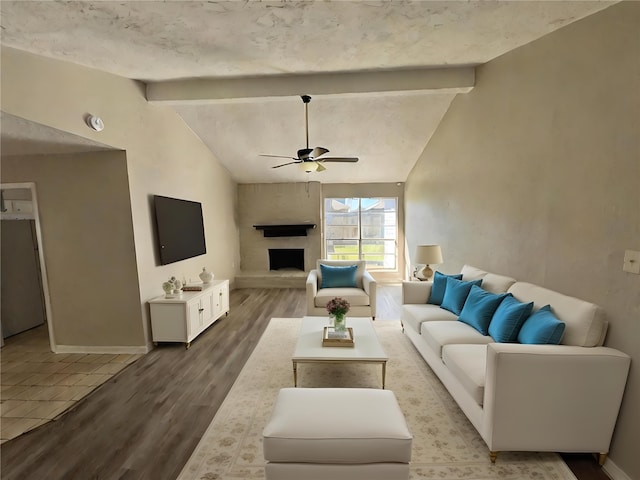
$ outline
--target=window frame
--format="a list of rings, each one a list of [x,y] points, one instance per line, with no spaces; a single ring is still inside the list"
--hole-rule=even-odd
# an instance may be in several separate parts
[[[398,272],[400,261],[399,241],[400,227],[399,197],[390,195],[368,196],[344,196],[338,197],[333,195],[323,197],[322,206],[323,249],[325,258],[329,258],[330,255],[336,255],[335,252],[329,254],[329,241],[355,241],[357,245],[357,256],[359,260],[363,260],[367,262],[367,270],[382,272]],[[392,213],[384,207],[389,199],[393,201],[394,237],[392,238],[382,236],[370,237],[363,237],[363,214],[362,199],[375,199],[383,203],[382,215]],[[340,213],[332,210],[328,211],[327,206],[332,200],[341,201],[348,201],[357,200],[357,225],[353,225],[357,228],[357,237],[351,238],[327,238],[327,231],[336,225],[327,224],[328,214]],[[363,244],[379,241],[383,245],[382,260],[383,265],[375,265],[367,260],[367,253],[363,253]],[[393,242],[393,253],[387,253],[384,249],[384,242]],[[393,266],[387,267],[384,266],[384,258],[393,257]],[[380,226],[383,234],[387,226],[384,222]],[[350,206],[348,211],[344,213],[353,213]]]

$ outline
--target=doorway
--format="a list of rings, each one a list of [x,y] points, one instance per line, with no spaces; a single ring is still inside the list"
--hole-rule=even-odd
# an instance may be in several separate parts
[[[2,265],[1,275],[2,301],[2,315],[0,319],[0,337],[4,346],[4,338],[15,335],[42,325],[48,332],[50,349],[55,352],[55,348],[49,295],[42,243],[42,238],[38,210],[36,188],[34,183],[0,184],[0,202]]]

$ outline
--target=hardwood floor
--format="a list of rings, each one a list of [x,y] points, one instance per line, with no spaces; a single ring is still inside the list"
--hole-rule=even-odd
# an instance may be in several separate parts
[[[1,476],[3,480],[20,479],[76,480],[132,479],[174,480],[190,456],[272,317],[302,317],[305,313],[305,294],[303,289],[240,289],[230,292],[231,311],[194,341],[187,351],[182,344],[163,344],[103,384],[67,413],[57,419],[1,445]],[[379,286],[377,322],[399,318],[400,286]],[[604,480],[608,478],[589,455],[569,455],[566,461],[580,480]]]

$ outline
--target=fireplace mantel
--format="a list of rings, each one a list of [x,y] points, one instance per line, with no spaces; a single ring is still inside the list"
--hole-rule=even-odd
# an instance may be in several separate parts
[[[262,230],[264,237],[280,237],[303,236],[307,236],[307,229],[316,229],[316,224],[308,223],[299,223],[297,224],[259,224],[253,225],[256,230]]]

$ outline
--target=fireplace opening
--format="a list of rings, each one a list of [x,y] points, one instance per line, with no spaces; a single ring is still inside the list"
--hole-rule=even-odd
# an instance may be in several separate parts
[[[269,249],[269,269],[273,270],[292,269],[304,271],[304,249]]]

